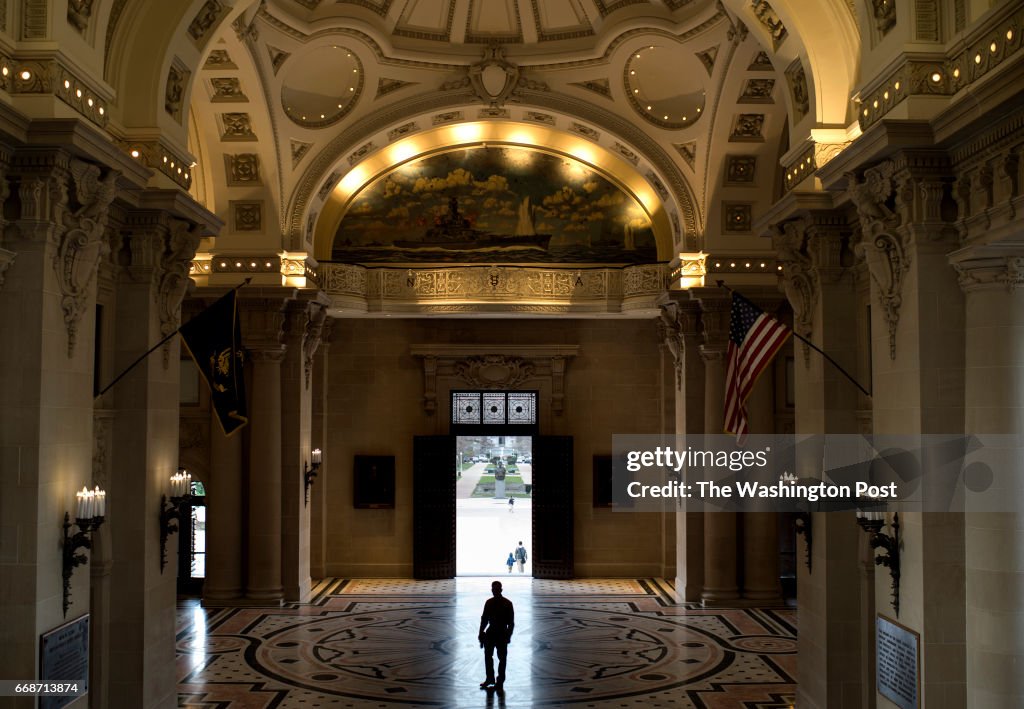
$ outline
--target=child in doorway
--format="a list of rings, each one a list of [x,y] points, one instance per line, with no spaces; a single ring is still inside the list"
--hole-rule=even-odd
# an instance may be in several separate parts
[[[510,552],[506,561],[506,564],[508,568],[508,573],[511,574],[515,561],[513,554]]]

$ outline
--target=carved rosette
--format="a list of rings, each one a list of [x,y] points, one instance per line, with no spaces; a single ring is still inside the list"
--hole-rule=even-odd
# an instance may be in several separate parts
[[[155,284],[154,295],[160,322],[161,334],[165,336],[170,335],[180,326],[181,304],[190,279],[189,275],[190,267],[201,237],[199,227],[177,219],[172,219],[165,249],[159,260],[154,279]],[[166,343],[162,349],[164,370],[169,368],[170,344]]]
[[[507,389],[514,388],[534,376],[536,366],[520,357],[509,357],[501,355],[485,355],[469,358],[456,362],[454,366],[456,374],[469,386],[487,389]]]
[[[55,257],[54,266],[62,296],[61,303],[68,335],[68,358],[73,356],[79,322],[86,308],[89,290],[107,246],[104,237],[109,207],[115,195],[118,172],[111,170],[101,179],[99,166],[72,159],[70,166],[76,206],[73,210],[61,199],[57,205],[58,222],[66,229],[61,236]],[[33,189],[38,190],[40,181],[34,181]]]
[[[773,245],[783,266],[781,285],[794,314],[794,332],[802,337],[810,339],[812,335],[813,317],[819,295],[819,285],[815,271],[812,266],[812,259],[807,253],[806,223],[801,220],[784,223],[772,237]],[[805,342],[801,342],[805,367],[810,367],[810,349]]]
[[[910,266],[910,258],[901,236],[897,231],[902,219],[887,205],[891,198],[905,211],[907,207],[907,199],[903,189],[896,195],[893,178],[894,166],[890,161],[864,171],[864,180],[858,180],[854,174],[847,175],[849,194],[857,209],[864,236],[854,249],[857,256],[865,259],[871,277],[878,289],[879,300],[888,328],[890,352],[890,359],[896,359],[896,333],[902,302],[901,292],[904,277]]]

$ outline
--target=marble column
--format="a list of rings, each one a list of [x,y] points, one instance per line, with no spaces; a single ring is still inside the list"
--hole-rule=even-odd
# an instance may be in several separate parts
[[[703,367],[699,353],[699,304],[689,299],[689,293],[678,293],[674,301],[662,306],[659,324],[659,334],[669,355],[674,372],[675,422],[674,427],[677,438],[676,447],[683,447],[687,436],[701,436],[703,432],[703,392],[704,386]],[[704,524],[703,511],[688,509],[698,506],[679,499],[676,509],[675,521],[676,543],[675,547],[676,565],[675,589],[679,601],[699,602],[704,578]]]
[[[329,402],[327,394],[329,355],[330,342],[336,321],[332,318],[326,318],[321,333],[321,342],[314,356],[312,376],[312,425],[310,446],[321,449],[323,460],[315,485],[310,489],[310,574],[313,579],[323,579],[326,575],[326,506],[327,492],[331,477],[331,452],[326,445]]]
[[[965,536],[966,580],[966,706],[978,709],[1024,706],[1024,557],[1024,461],[1020,454],[1019,436],[1024,427],[1024,248],[996,245],[962,249],[951,258],[960,275],[960,283],[966,294],[966,357],[965,374],[966,414],[965,431],[969,434],[1009,434],[1004,438],[989,435],[982,440],[990,449],[985,456],[1000,460],[993,482],[1007,504],[998,510],[981,510],[968,499]]]
[[[282,531],[281,542],[282,583],[285,600],[302,601],[308,598],[311,586],[310,571],[310,519],[304,471],[311,461],[312,367],[326,314],[325,303],[302,299],[289,302],[286,308],[285,331],[286,356],[281,366],[282,435],[281,484]]]
[[[109,644],[110,706],[173,707],[177,702],[174,650],[178,535],[169,536],[166,547],[166,566],[161,569],[160,518],[162,495],[168,493],[169,480],[178,468],[179,378],[179,342],[173,337],[166,352],[157,352],[142,361],[111,389],[114,412],[111,447],[111,488],[108,492],[108,525],[111,538],[110,633]],[[122,228],[125,235],[120,262],[127,265],[121,270],[116,295],[115,370],[122,371],[179,324],[179,305],[188,279],[188,267],[200,239],[190,224],[153,209],[128,213]]]
[[[203,588],[204,601],[220,602],[243,597],[243,560],[245,520],[243,513],[243,503],[246,496],[243,480],[242,457],[243,434],[240,430],[230,437],[225,435],[215,411],[211,407],[210,428],[210,474],[206,489],[207,523],[207,556],[206,577]]]
[[[704,411],[705,434],[722,435],[724,428],[724,402],[726,355],[731,302],[713,289],[708,289],[711,293],[701,295],[700,300],[704,339],[699,351],[704,362],[705,382]],[[712,510],[704,513],[704,583],[701,599],[705,605],[728,604],[740,598],[738,582],[738,530],[736,513]]]
[[[871,275],[873,351],[873,427],[875,435],[900,435],[910,451],[924,441],[920,436],[964,431],[965,301],[947,256],[959,241],[956,228],[948,219],[949,166],[942,154],[907,151],[866,170],[863,179],[850,177],[850,195],[857,207],[863,235],[857,248]],[[900,509],[902,539],[899,622],[920,634],[922,706],[937,701],[956,707],[966,706],[964,515],[935,511],[913,511]],[[896,610],[889,600],[892,591],[890,573],[876,572],[877,613],[896,619]],[[925,460],[928,477],[922,489],[926,494],[936,489],[930,483],[943,475],[956,473]]]
[[[775,605],[783,603],[779,570],[778,512],[746,512],[742,514],[743,584],[743,598],[760,605]],[[775,383],[772,368],[768,368],[755,385],[747,402],[748,418],[751,435],[770,435],[774,433],[774,397]],[[770,305],[759,300],[758,305],[771,312]]]
[[[267,602],[283,600],[281,544],[282,520],[282,482],[281,461],[282,438],[281,403],[281,364],[285,357],[285,347],[282,342],[283,310],[288,299],[276,293],[264,293],[254,288],[241,301],[243,337],[251,363],[249,446],[248,535],[248,572],[246,598]]]
[[[798,534],[796,568],[801,630],[798,636],[799,666],[797,704],[807,708],[860,707],[864,693],[864,677],[861,672],[862,649],[859,628],[865,624],[873,629],[873,619],[862,618],[858,574],[859,531],[852,513],[813,513],[810,518],[811,566],[806,565],[808,536]],[[868,348],[862,320],[858,320],[857,295],[852,271],[842,265],[851,259],[845,245],[851,231],[847,216],[829,211],[801,211],[798,216],[776,227],[773,243],[783,264],[783,288],[793,312],[794,330],[828,353],[848,370],[855,373],[858,348]],[[797,340],[794,345],[795,430],[801,434],[857,433],[857,388],[819,354]],[[821,477],[823,451],[797,461],[799,477]]]

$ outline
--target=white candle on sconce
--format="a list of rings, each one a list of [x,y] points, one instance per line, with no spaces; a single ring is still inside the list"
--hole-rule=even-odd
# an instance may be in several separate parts
[[[322,452],[320,448],[317,448],[312,451],[312,463],[315,465],[320,465],[322,462]]]
[[[83,519],[87,518],[87,503],[89,492],[87,488],[83,488],[83,490],[76,492],[76,519]]]
[[[96,516],[105,517],[106,513],[106,500],[105,502],[106,495],[105,491],[96,486],[94,491],[97,504]]]

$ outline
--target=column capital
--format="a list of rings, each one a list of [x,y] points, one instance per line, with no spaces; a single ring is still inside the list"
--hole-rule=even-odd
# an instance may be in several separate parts
[[[240,322],[244,346],[251,352],[262,350],[272,352],[285,350],[284,339],[285,311],[289,302],[294,296],[294,289],[243,288],[239,291],[238,304]]]
[[[701,356],[706,361],[715,361],[723,358],[727,349],[731,308],[731,298],[725,293],[719,289],[703,289],[714,293],[702,294],[699,300],[701,311],[700,317],[702,328],[703,342],[700,347]]]
[[[673,358],[677,389],[681,389],[682,383],[684,357],[688,338],[692,342],[698,334],[700,309],[697,302],[680,298],[671,298],[660,305],[660,317],[656,324],[660,339],[665,344]]]
[[[1003,289],[1011,293],[1024,285],[1024,244],[1008,245],[996,244],[962,249],[950,255],[950,263],[958,274],[960,287],[966,293],[985,290]]]

